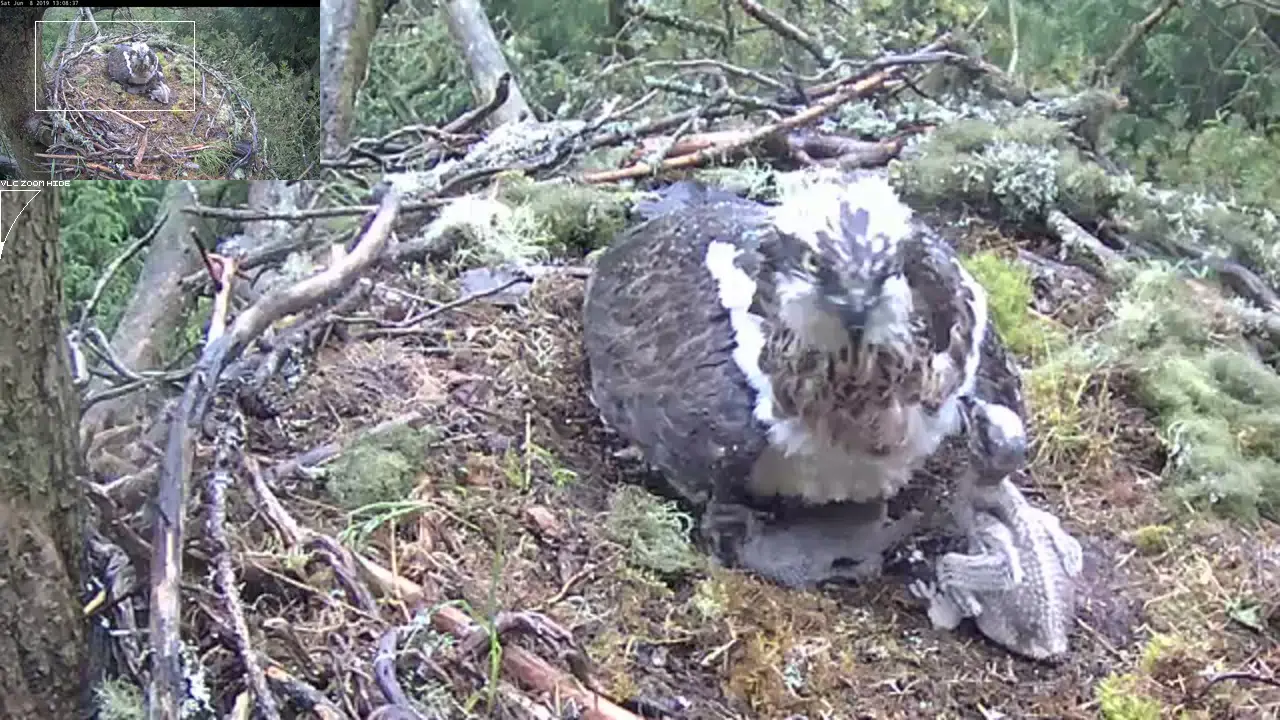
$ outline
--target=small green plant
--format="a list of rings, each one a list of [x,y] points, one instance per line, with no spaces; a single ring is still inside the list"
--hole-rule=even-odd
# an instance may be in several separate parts
[[[1095,694],[1103,717],[1107,720],[1160,720],[1162,707],[1160,702],[1141,693],[1138,688],[1138,679],[1132,675],[1112,673],[1098,683]]]
[[[550,451],[530,441],[525,441],[523,453],[509,448],[503,456],[502,471],[510,486],[527,491],[532,485],[533,474],[536,468],[541,468],[547,472],[555,487],[562,488],[576,481],[579,476],[576,472],[561,465]]]
[[[1138,551],[1144,555],[1153,555],[1163,552],[1168,549],[1174,529],[1167,525],[1148,525],[1139,528],[1132,533],[1131,539]]]

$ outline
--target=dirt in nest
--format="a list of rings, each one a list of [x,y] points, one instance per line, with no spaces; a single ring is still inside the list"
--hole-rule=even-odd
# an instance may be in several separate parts
[[[1280,533],[1274,526],[1248,531],[1205,515],[1173,522],[1156,486],[1164,455],[1149,417],[1128,400],[1123,378],[1091,387],[1081,402],[1106,413],[1115,430],[1091,455],[1033,465],[1027,484],[1035,502],[1053,509],[1087,549],[1079,624],[1068,659],[1054,666],[1022,660],[989,643],[967,624],[955,633],[933,629],[920,605],[893,576],[860,587],[802,591],[782,589],[739,572],[709,566],[667,576],[635,565],[608,522],[611,497],[624,485],[653,480],[635,462],[616,456],[624,444],[602,427],[590,402],[581,343],[582,280],[556,273],[542,278],[514,310],[475,302],[440,316],[440,323],[422,334],[329,342],[280,417],[252,424],[251,451],[280,461],[408,412],[420,412],[428,425],[410,511],[359,535],[358,549],[435,592],[434,602],[462,601],[479,618],[500,610],[542,610],[571,631],[589,656],[591,677],[601,691],[619,703],[687,718],[904,718],[941,717],[1098,718],[1100,682],[1198,718],[1275,718],[1280,692],[1245,681],[1208,684],[1202,671],[1252,670],[1277,658],[1275,630],[1249,626],[1248,604],[1274,594]],[[308,564],[278,589],[281,596],[298,596],[297,582],[319,589],[316,598],[288,603],[259,601],[261,608],[279,609],[316,648],[311,660],[297,659],[278,638],[268,638],[264,649],[300,677],[311,677],[321,687],[334,676],[317,654],[339,655],[331,635],[343,634],[341,653],[373,658],[377,634],[370,629],[335,631],[344,616],[318,597],[337,585]],[[284,499],[301,521],[328,533],[349,532],[359,519],[335,506],[318,482],[294,482]],[[266,556],[280,553],[267,533],[242,530],[242,542]],[[483,685],[487,662],[463,660],[472,688]],[[390,607],[383,615],[403,623],[404,615]]]
[[[181,53],[154,47],[172,100],[167,106],[142,95],[131,94],[106,75],[106,56],[115,43],[107,42],[88,49],[66,65],[66,76],[55,86],[62,89],[54,107],[77,112],[67,114],[72,126],[108,155],[94,157],[93,164],[117,164],[146,179],[191,179],[211,176],[223,171],[235,157],[235,142],[250,135],[243,108],[225,96],[219,84]],[[66,137],[59,136],[60,142],[74,146]]]

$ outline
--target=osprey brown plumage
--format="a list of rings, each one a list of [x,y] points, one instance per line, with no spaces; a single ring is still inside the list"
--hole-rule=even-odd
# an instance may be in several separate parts
[[[1009,390],[1007,361],[988,327],[985,292],[959,264],[949,246],[913,217],[882,175],[810,177],[774,207],[709,193],[693,193],[687,203],[669,203],[654,218],[622,234],[600,257],[586,294],[584,342],[591,370],[593,397],[605,422],[637,446],[687,500],[709,504],[703,528],[729,561],[752,566],[752,559],[724,549],[724,507],[751,510],[727,513],[736,532],[774,532],[755,511],[843,502],[882,508],[945,437],[960,429],[960,399],[974,393],[984,352],[988,354],[989,389]],[[830,568],[788,578],[784,567],[755,567],[776,579],[801,584],[839,573]],[[884,548],[860,534],[850,555],[864,551],[871,564]],[[899,527],[883,536],[897,540],[903,534]]]

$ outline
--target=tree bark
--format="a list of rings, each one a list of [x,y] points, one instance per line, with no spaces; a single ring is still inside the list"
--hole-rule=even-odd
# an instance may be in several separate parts
[[[189,192],[187,183],[174,182],[168,184],[162,206],[168,210],[168,218],[153,240],[133,293],[111,340],[113,350],[126,367],[132,370],[151,370],[161,367],[164,341],[177,333],[191,298],[181,285],[181,278],[201,268],[200,256],[188,237],[193,217],[179,211],[182,206],[196,203],[198,199]],[[139,392],[96,404],[85,413],[84,428],[89,434],[106,427],[132,421],[144,398]],[[96,382],[90,388],[101,389],[101,384]]]
[[[468,65],[473,93],[477,103],[484,103],[494,96],[499,80],[503,75],[511,72],[500,45],[478,0],[448,0],[444,5],[450,35]],[[512,82],[506,102],[490,116],[497,125],[533,118],[533,113],[524,98],[517,83]]]
[[[381,16],[386,6],[385,0],[322,0],[320,23],[321,57],[321,124],[323,157],[334,157],[349,143],[355,98],[367,72],[369,51]]]
[[[33,128],[38,119],[35,113],[34,94],[38,88],[43,93],[42,73],[36,62],[35,49],[35,22],[43,17],[44,8],[0,8],[0,56],[8,70],[4,90],[0,94],[0,134],[6,137],[12,145],[17,167],[17,177],[30,178],[35,176],[34,155],[38,151]],[[33,75],[38,84],[33,85]]]
[[[62,336],[61,256],[58,241],[58,191],[49,189],[38,192],[0,192],[0,216],[7,236],[0,262],[0,364],[0,520],[0,718],[77,718],[85,707],[86,689],[84,630],[78,601],[83,553],[84,497],[77,482],[81,469],[76,431],[78,411]]]

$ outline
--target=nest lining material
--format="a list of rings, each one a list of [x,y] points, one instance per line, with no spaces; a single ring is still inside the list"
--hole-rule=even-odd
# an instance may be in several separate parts
[[[137,179],[213,178],[225,172],[240,152],[236,142],[256,136],[256,121],[251,107],[216,71],[178,46],[159,40],[131,36],[90,42],[63,53],[56,61],[47,90],[51,109],[84,111],[53,114],[54,129],[48,153],[54,171],[65,177],[123,177]],[[106,56],[115,45],[141,40],[147,42],[156,53],[171,93],[171,103],[165,106],[143,95],[132,95],[106,75]]]

